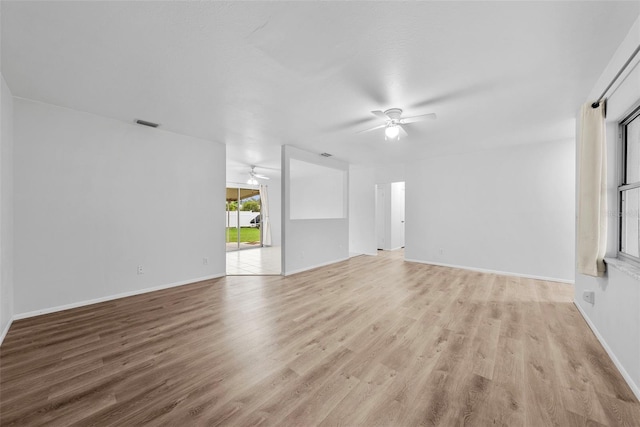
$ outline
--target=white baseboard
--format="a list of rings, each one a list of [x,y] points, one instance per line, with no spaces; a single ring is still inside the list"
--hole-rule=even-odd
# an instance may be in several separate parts
[[[573,284],[575,283],[574,280],[561,279],[548,277],[525,274],[487,269],[472,267],[449,264],[436,262],[419,260],[411,259],[405,259],[405,261],[447,267],[493,274],[503,275],[527,278],[531,279],[564,283]]]
[[[351,253],[349,254],[349,258],[351,258],[363,255],[368,256],[376,256],[378,255],[376,251],[376,253],[363,253],[357,252],[359,253]]]
[[[344,261],[348,260],[350,258],[348,257],[346,258],[338,259],[323,263],[294,270],[285,272],[283,272],[283,276],[288,276],[299,273],[317,268],[326,266]]]
[[[640,401],[640,387],[636,384],[623,366],[598,330],[587,315],[576,301],[574,299],[574,304],[594,334],[609,356],[612,361],[627,383],[638,400]]]
[[[222,273],[203,277],[186,280],[158,286],[154,287],[117,294],[84,301],[48,308],[17,314],[13,316],[13,320],[18,320],[32,317],[66,310],[94,304],[132,296],[185,285],[218,278],[226,276]]]
[[[8,323],[0,335],[0,346],[2,345],[3,341],[7,334],[11,326],[14,319],[15,318],[10,318],[12,319],[9,319]]]

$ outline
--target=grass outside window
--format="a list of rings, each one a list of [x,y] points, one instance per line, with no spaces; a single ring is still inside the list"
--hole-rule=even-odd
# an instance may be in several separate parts
[[[240,227],[240,242],[247,243],[256,242],[260,242],[260,229],[251,227]],[[226,229],[226,243],[234,242],[238,241],[237,227],[231,227]]]

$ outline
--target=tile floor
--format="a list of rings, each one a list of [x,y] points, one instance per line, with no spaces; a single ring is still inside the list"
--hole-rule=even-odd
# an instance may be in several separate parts
[[[254,248],[234,251],[226,253],[226,275],[277,275],[281,274],[281,247],[277,246],[275,247],[270,247]]]

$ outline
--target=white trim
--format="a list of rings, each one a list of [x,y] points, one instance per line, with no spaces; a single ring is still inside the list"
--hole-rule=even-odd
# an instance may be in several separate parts
[[[287,276],[299,273],[317,268],[322,267],[341,262],[345,261],[349,259],[349,257],[344,258],[330,261],[324,263],[318,264],[287,272],[283,272],[282,276]]]
[[[574,304],[598,340],[609,356],[612,361],[627,383],[638,400],[640,401],[640,387],[636,384],[620,362],[613,351],[608,345],[593,323],[591,321],[585,312],[578,303],[574,299]]]
[[[13,316],[13,320],[18,320],[32,317],[47,314],[94,304],[132,296],[185,285],[218,278],[226,276],[224,273],[186,280],[144,289],[136,290],[128,292],[73,303],[49,308],[42,309],[24,313],[17,314]]]
[[[604,258],[606,266],[611,266],[628,275],[634,279],[640,281],[640,267],[636,266],[636,265],[619,258],[613,257],[606,257]]]
[[[11,326],[14,319],[15,318],[10,318],[7,325],[4,329],[0,335],[0,346],[2,345],[3,341],[7,334]]]
[[[376,253],[356,252],[350,252],[349,254],[349,258],[351,258],[364,255],[367,256],[376,256],[378,255],[376,251]]]
[[[540,276],[495,270],[472,267],[464,266],[428,261],[409,259],[405,258],[405,261],[440,266],[460,269],[480,272],[487,273],[519,277],[546,281],[550,281],[570,284],[574,284],[576,282],[573,280],[563,279]]]

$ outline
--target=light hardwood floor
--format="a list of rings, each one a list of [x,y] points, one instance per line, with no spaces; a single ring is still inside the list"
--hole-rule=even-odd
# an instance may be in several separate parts
[[[0,425],[198,425],[270,425],[373,426],[434,425],[505,426],[640,425],[640,405],[572,303],[573,288],[569,285],[403,262],[401,252],[385,252],[376,257],[360,257],[290,277],[227,277],[15,322],[0,350]]]

